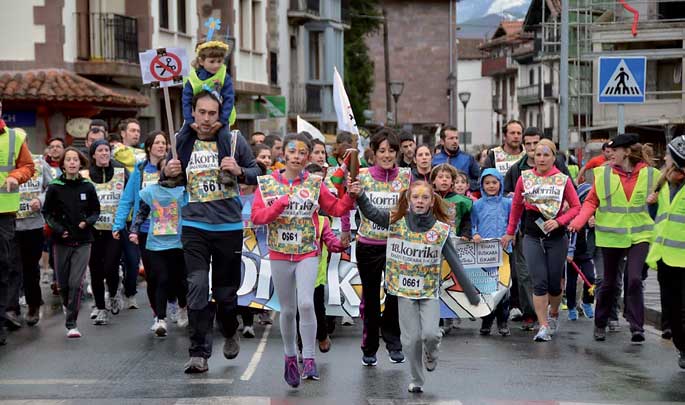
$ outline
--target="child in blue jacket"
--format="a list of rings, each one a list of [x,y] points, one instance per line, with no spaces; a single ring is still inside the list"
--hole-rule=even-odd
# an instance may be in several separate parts
[[[505,234],[511,207],[511,199],[503,196],[503,177],[495,168],[488,168],[483,171],[480,178],[481,198],[474,203],[471,213],[472,233],[474,242],[479,243],[484,239],[499,238]],[[482,325],[479,333],[485,336],[490,334],[494,318],[497,317],[498,332],[503,336],[510,336],[510,331],[507,324],[509,313],[509,293],[507,293],[491,314],[482,318]]]

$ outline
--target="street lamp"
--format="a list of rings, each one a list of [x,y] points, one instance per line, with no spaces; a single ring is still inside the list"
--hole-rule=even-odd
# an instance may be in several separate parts
[[[457,83],[457,78],[454,72],[450,72],[447,78],[448,85],[449,105],[449,115],[450,113],[449,119],[450,125],[456,125],[455,113],[456,107],[456,100],[454,96]]]
[[[398,81],[392,81],[388,84],[390,84],[390,90],[394,100],[395,108],[394,117],[395,125],[399,127],[398,120],[398,101],[403,91],[404,87],[404,82]]]
[[[466,108],[471,96],[471,93],[467,91],[463,92],[459,92],[458,96],[463,105],[464,109],[464,130],[465,140],[466,138],[466,128],[467,130],[466,123]]]

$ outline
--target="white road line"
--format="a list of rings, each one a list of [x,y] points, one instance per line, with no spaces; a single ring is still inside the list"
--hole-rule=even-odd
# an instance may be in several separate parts
[[[251,359],[245,371],[240,378],[243,381],[249,381],[252,377],[262,357],[273,323],[272,324],[267,325],[261,338],[256,350]],[[273,322],[275,315],[275,311],[272,311],[271,318]]]
[[[79,385],[92,385],[101,383],[105,380],[89,379],[0,379],[0,386],[5,385],[70,385],[74,386]],[[170,379],[158,380],[144,380],[144,382],[161,384],[165,383],[174,384],[209,385],[222,385],[233,384],[234,380],[232,379],[203,379],[197,378],[195,379],[169,380]]]

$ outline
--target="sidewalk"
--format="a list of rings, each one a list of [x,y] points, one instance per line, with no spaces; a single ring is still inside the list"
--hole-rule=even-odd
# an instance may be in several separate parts
[[[645,279],[644,292],[645,318],[645,322],[660,330],[661,326],[661,309],[659,285],[657,279],[657,271],[650,269],[646,281]]]

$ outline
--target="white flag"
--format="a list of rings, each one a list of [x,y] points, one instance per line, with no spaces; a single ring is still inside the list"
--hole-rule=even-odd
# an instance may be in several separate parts
[[[343,131],[347,131],[354,134],[359,135],[359,132],[348,97],[345,91],[343,82],[337,70],[334,65],[334,77],[333,90],[334,106],[336,111],[338,124],[338,128]]]
[[[325,139],[321,132],[318,129],[298,115],[297,118],[297,132],[299,133],[304,131],[309,133],[314,139],[318,139],[325,143]]]

